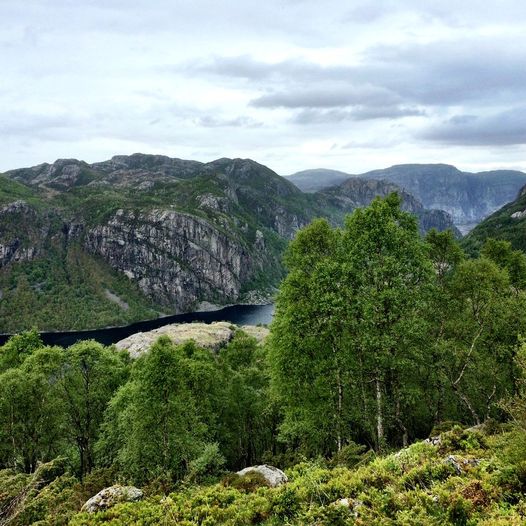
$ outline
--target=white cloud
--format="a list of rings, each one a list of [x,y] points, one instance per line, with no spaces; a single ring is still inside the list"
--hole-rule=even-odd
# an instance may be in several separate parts
[[[240,1],[188,0],[90,0],[84,3],[72,0],[3,0],[0,4],[0,171],[70,156],[96,162],[114,154],[140,151],[207,160],[221,156],[251,157],[284,174],[318,165],[357,173],[397,162],[455,162],[462,168],[525,167],[523,101],[526,95],[526,12],[522,0],[503,0],[497,3],[408,0],[382,0],[353,2],[301,0]]]

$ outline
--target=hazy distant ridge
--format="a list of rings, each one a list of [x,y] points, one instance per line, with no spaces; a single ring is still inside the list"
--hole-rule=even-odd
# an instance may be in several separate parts
[[[425,208],[444,210],[451,214],[457,226],[471,227],[509,202],[515,199],[522,186],[526,184],[526,173],[509,170],[499,170],[475,173],[464,172],[451,165],[443,164],[403,164],[359,174],[359,177],[369,179],[384,179],[395,183],[421,201]],[[305,192],[314,192],[326,187],[334,186],[355,175],[335,170],[321,169],[300,171],[287,177],[298,187]]]

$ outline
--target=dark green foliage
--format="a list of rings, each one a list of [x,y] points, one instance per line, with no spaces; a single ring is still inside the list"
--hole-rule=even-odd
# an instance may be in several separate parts
[[[284,406],[285,418],[281,428],[283,438],[292,443],[297,439],[308,453],[328,454],[340,450],[348,441],[365,440],[382,448],[390,433],[402,435],[408,432],[404,420],[413,416],[402,414],[414,395],[413,375],[407,367],[417,365],[422,359],[415,343],[423,327],[419,315],[431,278],[431,267],[413,217],[400,210],[398,197],[394,194],[385,200],[376,199],[367,209],[358,209],[347,219],[343,230],[332,229],[326,221],[319,220],[300,232],[290,246],[285,260],[290,272],[282,284],[272,327],[271,360],[274,386]]]
[[[77,330],[107,326],[122,325],[153,317],[157,314],[151,303],[128,278],[111,270],[107,264],[92,256],[87,254],[78,247],[70,247],[66,253],[58,248],[50,251],[45,259],[38,259],[32,262],[0,269],[0,289],[3,295],[0,301],[0,331],[13,332],[34,326],[40,330],[52,329]],[[108,298],[106,291],[110,291],[124,300],[130,307],[126,310]]]
[[[472,254],[476,254],[487,239],[492,238],[510,242],[514,249],[526,251],[526,216],[519,218],[510,217],[517,212],[523,212],[526,208],[526,191],[523,189],[517,199],[498,210],[475,227],[463,241],[463,245],[468,252]]]

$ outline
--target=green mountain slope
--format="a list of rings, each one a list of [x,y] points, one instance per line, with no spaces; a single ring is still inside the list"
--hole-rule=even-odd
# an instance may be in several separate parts
[[[526,187],[524,187],[515,200],[501,208],[478,225],[470,233],[463,242],[466,248],[472,252],[477,252],[480,247],[486,238],[493,238],[503,240],[510,241],[515,249],[526,251]]]
[[[161,524],[207,525],[211,526],[259,524],[269,526],[287,524],[329,526],[384,526],[448,525],[515,526],[524,524],[525,511],[524,488],[524,450],[519,446],[525,434],[507,431],[495,434],[482,431],[462,431],[458,429],[443,435],[434,443],[420,442],[393,454],[377,457],[371,453],[350,457],[347,461],[342,457],[340,465],[332,466],[323,461],[301,463],[287,470],[288,484],[270,489],[261,478],[226,476],[219,482],[200,485],[187,482],[167,495],[163,494],[162,481],[145,489],[146,496],[138,502],[121,503],[96,513],[78,512],[82,503],[105,484],[111,484],[111,474],[104,471],[81,484],[68,473],[62,475],[57,462],[46,464],[33,475],[16,474],[11,470],[0,471],[0,503],[16,514],[12,522],[15,526],[36,523],[50,526],[69,523],[73,526],[91,526],[106,524],[117,526],[135,524],[150,526]]]
[[[0,179],[0,331],[15,331],[34,325],[41,329],[77,329],[127,323],[163,314],[194,311],[201,301],[223,304],[242,301],[254,292],[271,291],[285,274],[280,258],[288,240],[315,217],[326,216],[336,225],[354,208],[367,205],[375,196],[397,191],[403,194],[404,206],[420,218],[423,230],[435,227],[441,230],[453,226],[450,218],[443,212],[426,210],[416,199],[391,183],[378,182],[373,189],[368,181],[358,181],[353,188],[341,188],[346,199],[336,199],[334,192],[305,193],[270,169],[249,159],[221,159],[208,163],[151,155],[136,154],[129,156],[116,156],[107,161],[90,164],[73,159],[61,159],[54,163],[10,171]]]

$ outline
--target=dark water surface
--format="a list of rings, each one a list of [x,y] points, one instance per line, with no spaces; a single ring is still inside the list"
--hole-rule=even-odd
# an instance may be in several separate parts
[[[69,346],[80,340],[93,339],[105,345],[115,343],[137,332],[145,332],[172,323],[187,323],[195,321],[204,322],[226,321],[240,325],[254,325],[270,323],[274,312],[274,304],[267,305],[237,305],[226,307],[220,310],[207,312],[197,312],[174,315],[147,321],[138,322],[127,326],[94,330],[63,332],[42,332],[41,336],[44,344],[51,345]],[[7,335],[0,335],[0,346],[10,337]]]

